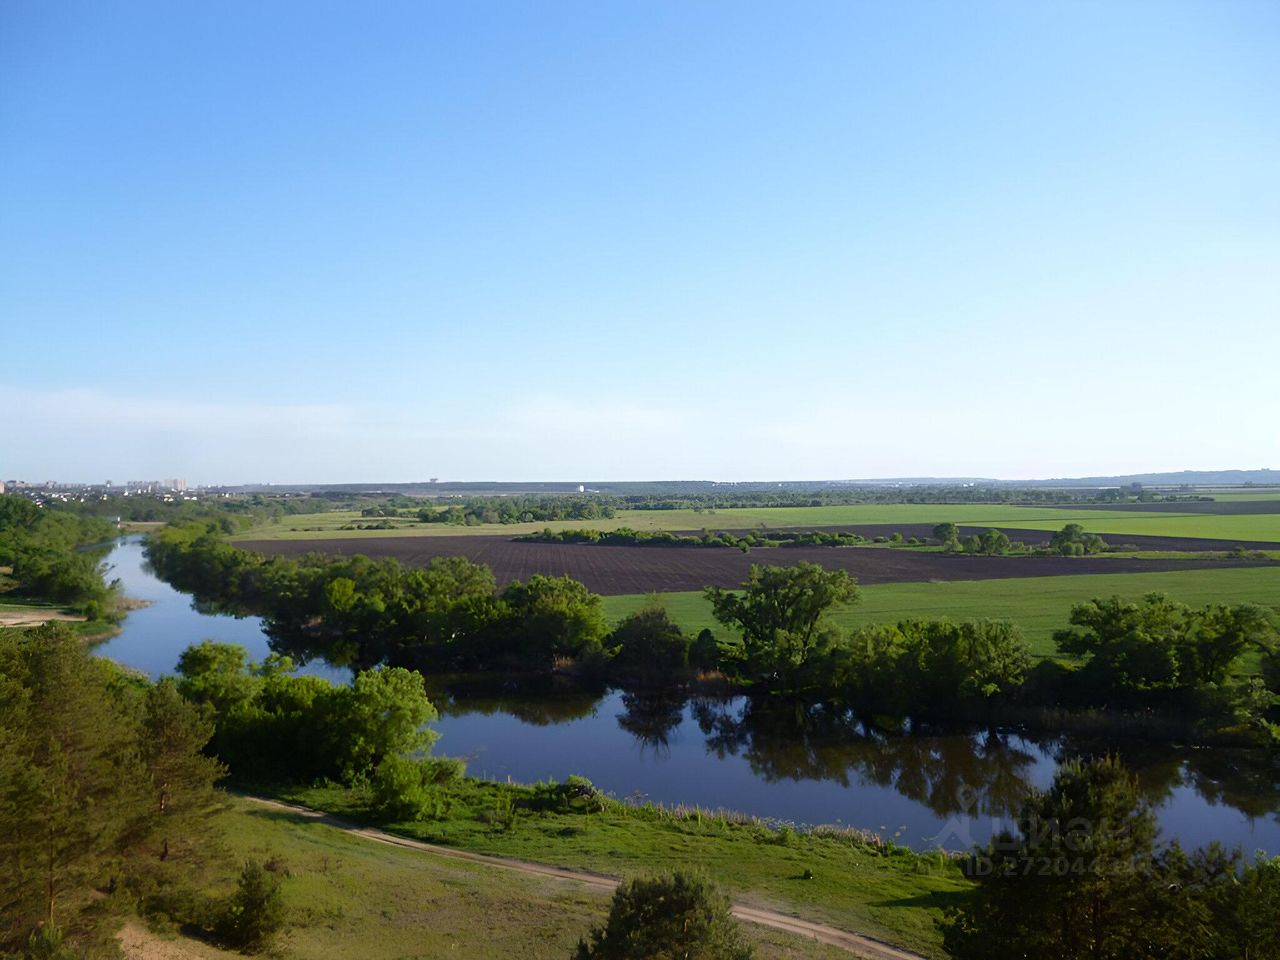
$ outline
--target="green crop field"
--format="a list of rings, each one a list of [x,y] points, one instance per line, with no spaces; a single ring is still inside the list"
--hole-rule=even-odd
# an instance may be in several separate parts
[[[835,614],[836,622],[845,627],[896,621],[907,617],[967,619],[990,618],[1013,620],[1020,626],[1036,656],[1053,656],[1052,631],[1065,627],[1071,606],[1097,596],[1121,595],[1134,598],[1149,592],[1162,592],[1191,605],[1250,602],[1280,607],[1280,567],[1258,568],[1232,568],[1154,573],[1108,574],[947,582],[882,584],[862,587],[860,602]],[[701,592],[657,594],[667,611],[684,629],[695,633],[705,627],[722,631]],[[606,614],[616,621],[647,602],[643,595],[604,597]]]
[[[696,530],[704,528],[734,530],[761,528],[853,525],[934,524],[946,522],[977,526],[996,526],[1052,531],[1071,521],[1081,523],[1090,531],[1106,535],[1152,535],[1280,542],[1280,514],[1234,515],[1128,512],[1083,508],[1032,507],[974,504],[872,504],[864,505],[729,509],[700,512],[689,510],[651,511],[621,511],[613,520],[563,521],[468,526],[420,523],[412,519],[392,520],[393,530],[341,530],[346,524],[378,522],[349,511],[282,517],[257,526],[239,535],[239,539],[315,539],[401,536],[516,535],[543,530],[590,529],[607,530],[625,526],[641,530]]]

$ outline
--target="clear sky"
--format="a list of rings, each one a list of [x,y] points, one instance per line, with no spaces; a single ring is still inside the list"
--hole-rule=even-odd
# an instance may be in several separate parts
[[[1013,2],[377,2],[3,2],[0,27],[0,478],[94,480],[181,476],[193,482],[479,479],[835,478],[898,475],[1058,476],[1166,469],[1280,466],[1280,5],[1272,0]]]

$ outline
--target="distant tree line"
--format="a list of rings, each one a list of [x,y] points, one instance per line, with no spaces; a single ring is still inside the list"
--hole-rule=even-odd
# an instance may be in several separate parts
[[[361,516],[377,518],[411,518],[423,523],[469,526],[485,524],[506,524],[568,520],[586,520],[614,518],[617,507],[616,498],[595,496],[547,495],[546,496],[468,497],[440,506],[434,501],[392,501],[362,508]]]

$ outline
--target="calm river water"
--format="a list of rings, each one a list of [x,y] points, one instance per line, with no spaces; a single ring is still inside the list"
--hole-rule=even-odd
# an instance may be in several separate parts
[[[756,703],[745,698],[677,700],[635,697],[611,690],[586,691],[550,680],[496,687],[456,678],[431,681],[432,696],[440,710],[438,753],[467,758],[471,774],[527,782],[579,773],[617,796],[729,809],[801,824],[835,823],[872,830],[918,848],[964,848],[984,841],[1009,818],[1028,789],[1048,785],[1060,758],[1078,753],[1118,752],[1136,772],[1157,807],[1164,835],[1195,847],[1212,840],[1280,854],[1280,768],[1255,752],[1218,749],[1175,750],[1138,745],[1023,736],[1013,732],[884,735],[861,727],[845,714]],[[156,676],[173,671],[182,649],[205,638],[242,644],[257,661],[271,651],[259,620],[206,615],[147,570],[139,539],[122,540],[107,559],[129,595],[152,603],[128,616],[120,635],[101,645],[96,652]],[[312,662],[303,671],[343,682],[348,671]]]

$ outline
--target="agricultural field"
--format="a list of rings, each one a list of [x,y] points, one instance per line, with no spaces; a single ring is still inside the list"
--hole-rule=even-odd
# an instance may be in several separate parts
[[[912,617],[965,619],[980,618],[1009,619],[1020,626],[1036,656],[1054,656],[1053,631],[1066,627],[1071,606],[1097,596],[1121,595],[1135,598],[1150,592],[1161,592],[1190,605],[1254,603],[1280,607],[1280,565],[1249,569],[1229,568],[1113,574],[1071,575],[1030,579],[993,579],[978,581],[872,584],[864,586],[858,603],[836,612],[832,618],[845,628]],[[701,591],[662,594],[656,598],[686,631],[696,632],[705,627],[719,628]],[[605,608],[610,621],[619,620],[652,599],[643,595],[605,597]]]
[[[235,539],[256,541],[273,540],[364,539],[403,536],[442,537],[500,535],[510,537],[539,531],[579,529],[696,530],[704,529],[741,530],[768,528],[932,525],[946,521],[971,526],[1053,531],[1070,522],[1079,522],[1092,532],[1108,535],[1158,536],[1257,542],[1280,542],[1280,500],[1269,500],[1198,504],[1135,504],[1116,508],[1099,505],[1079,508],[1066,508],[977,504],[874,504],[841,506],[745,508],[710,511],[674,510],[620,511],[615,518],[589,521],[562,521],[464,526],[420,523],[411,519],[390,520],[391,530],[343,530],[346,526],[379,522],[350,511],[284,517],[250,528]]]
[[[342,555],[361,554],[373,557],[393,557],[409,565],[424,566],[437,556],[462,556],[491,567],[500,585],[536,574],[570,575],[601,595],[700,590],[707,586],[733,587],[744,580],[752,564],[790,564],[806,561],[845,571],[867,584],[966,580],[1046,578],[1074,574],[1180,571],[1199,566],[1213,569],[1244,563],[1253,566],[1266,562],[1216,559],[1153,559],[1100,556],[1086,557],[985,557],[883,546],[831,548],[821,547],[755,549],[748,552],[726,548],[646,546],[612,546],[519,542],[506,537],[403,537],[368,540],[276,541],[240,541],[239,547],[270,554],[294,556],[313,551]],[[1163,545],[1174,550],[1180,540]],[[1148,541],[1150,547],[1163,542]]]

